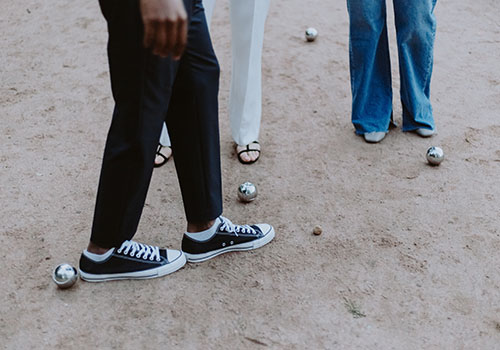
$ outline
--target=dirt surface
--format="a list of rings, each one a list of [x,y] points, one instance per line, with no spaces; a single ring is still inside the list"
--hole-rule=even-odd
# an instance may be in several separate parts
[[[219,349],[500,349],[500,116],[500,3],[496,0],[441,0],[436,7],[438,26],[432,96],[439,135],[427,140],[394,129],[381,144],[369,145],[354,134],[350,121],[350,94],[348,64],[348,20],[345,1],[272,0],[263,59],[264,111],[261,136],[262,158],[253,166],[239,165],[230,136],[227,111],[230,70],[230,36],[227,0],[218,1],[211,31],[221,66],[221,143],[225,214],[235,222],[262,221],[275,225],[276,241],[255,252],[228,254],[208,262],[190,266],[162,279],[91,284],[80,281],[70,290],[61,291],[50,281],[51,270],[60,262],[76,264],[88,241],[102,154],[112,108],[106,53],[106,27],[96,1],[78,0],[0,1],[0,105],[1,109],[0,196],[1,205],[0,250],[0,349],[154,348]],[[155,172],[136,240],[164,246],[179,247],[185,222],[174,165],[170,162]],[[261,193],[255,202],[244,206],[236,201],[237,184],[249,180],[257,185]],[[393,18],[390,14],[396,120],[401,122]],[[431,144],[443,147],[447,158],[440,167],[428,167],[423,156]],[[307,26],[316,26],[320,35],[315,43],[304,43],[303,32]],[[324,229],[320,236],[311,234],[316,224]]]

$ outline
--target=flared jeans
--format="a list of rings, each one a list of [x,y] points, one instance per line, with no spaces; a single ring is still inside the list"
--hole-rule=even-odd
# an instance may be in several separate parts
[[[352,122],[358,134],[387,131],[391,122],[393,111],[391,69],[388,41],[385,0],[347,0],[350,23],[349,51],[352,97]],[[433,51],[436,28],[434,10],[437,0],[393,0],[394,5],[400,76],[400,95],[403,112],[403,131],[411,131],[419,128],[434,129],[435,127],[430,99],[430,86],[433,64]]]

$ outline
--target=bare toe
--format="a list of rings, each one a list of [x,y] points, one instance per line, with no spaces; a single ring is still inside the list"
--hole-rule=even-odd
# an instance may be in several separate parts
[[[236,150],[238,158],[240,162],[246,164],[250,164],[258,160],[260,155],[260,147],[259,143],[257,141],[253,142],[248,145],[243,146],[237,145]]]
[[[163,165],[168,161],[172,154],[172,151],[171,147],[165,146],[161,146],[163,147],[159,147],[158,152],[157,150],[156,155],[154,163],[155,167],[159,167]]]
[[[259,154],[258,152],[249,152],[248,155],[248,157],[250,161],[254,161],[258,158]]]
[[[242,155],[241,153],[241,157],[244,161],[248,162],[253,160],[252,159],[248,153],[243,153]]]

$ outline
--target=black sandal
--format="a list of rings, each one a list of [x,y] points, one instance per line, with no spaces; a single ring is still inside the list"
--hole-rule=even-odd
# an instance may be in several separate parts
[[[162,166],[167,163],[170,158],[171,157],[166,157],[165,155],[161,153],[161,149],[165,146],[163,146],[160,144],[159,143],[158,148],[155,154],[155,158],[154,167],[157,168]],[[159,156],[164,159],[161,161],[163,162],[157,163],[156,162],[156,157]],[[169,147],[167,146],[166,146],[164,147]]]
[[[258,141],[254,141],[247,145],[246,144],[246,149],[243,150],[237,153],[237,157],[241,164],[252,164],[256,162],[260,157],[260,155],[261,151],[258,149],[250,149],[250,145],[253,144],[259,144],[259,142]],[[259,154],[255,160],[251,161],[245,161],[241,158],[241,154],[243,153],[247,153],[249,152],[258,152]]]

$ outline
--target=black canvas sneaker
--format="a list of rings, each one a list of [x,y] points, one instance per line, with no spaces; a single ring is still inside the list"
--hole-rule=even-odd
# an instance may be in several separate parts
[[[91,282],[97,282],[122,279],[145,279],[159,277],[169,274],[176,271],[184,266],[186,262],[186,257],[180,250],[160,249],[159,247],[142,244],[134,241],[125,241],[118,250],[115,247],[113,252],[108,258],[103,261],[95,261],[87,257],[84,252],[81,256],[80,261],[80,275],[83,280]]]
[[[240,251],[251,250],[259,248],[270,242],[274,238],[275,234],[273,227],[267,224],[243,225],[235,225],[229,219],[219,216],[220,223],[215,234],[207,240],[203,241],[195,241],[185,234],[182,241],[182,250],[186,256],[189,262],[201,262],[212,258],[223,253],[234,251]]]

